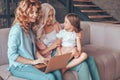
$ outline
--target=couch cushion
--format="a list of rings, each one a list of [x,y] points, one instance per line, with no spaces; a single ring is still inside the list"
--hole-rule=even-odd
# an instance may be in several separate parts
[[[98,46],[94,45],[87,45],[85,46],[84,46],[83,50],[89,54],[87,55],[89,55],[93,56],[96,62],[96,66],[97,65],[101,80],[114,80],[120,78],[120,61],[119,63],[120,55],[120,51],[115,50],[108,48]]]
[[[4,65],[0,66],[0,73],[1,77],[5,80],[9,78],[9,76],[11,76],[10,72],[7,70],[8,66],[9,65]]]
[[[5,29],[0,29],[0,65],[8,63],[7,52],[7,47],[8,35],[10,28],[3,28]]]
[[[0,75],[0,80],[4,80],[3,79]]]
[[[79,80],[77,74],[77,72],[75,71],[69,71],[65,72],[65,73],[63,77],[63,80]]]
[[[8,64],[4,65],[1,65],[0,68],[0,76],[5,80],[26,80],[24,79],[18,78],[11,75],[9,71],[7,70],[8,66]]]
[[[6,80],[25,80],[27,79],[17,78],[19,77],[10,76],[9,79]]]
[[[4,65],[0,66],[0,76],[5,80],[26,80],[24,79],[12,76],[8,70],[7,71],[8,65],[7,63],[6,65]],[[78,72],[72,71],[68,71],[64,74],[63,79],[64,80],[78,80],[77,73]]]

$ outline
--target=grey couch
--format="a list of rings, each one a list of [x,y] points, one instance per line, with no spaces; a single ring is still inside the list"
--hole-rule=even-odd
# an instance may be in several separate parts
[[[120,25],[116,25],[104,23],[90,22],[81,22],[81,26],[83,29],[83,42],[82,40],[83,51],[87,52],[90,56],[94,57],[98,70],[98,71],[100,75],[100,80],[120,80],[120,60],[119,62],[120,56]],[[8,28],[4,28],[6,29],[0,29],[0,76],[5,80],[25,80],[12,76],[8,70],[7,71],[8,65],[7,50],[7,46],[8,34],[10,29]],[[77,73],[73,71],[74,72],[69,72],[68,70],[64,76],[64,80],[78,80],[77,77]],[[93,67],[92,69],[94,69],[94,67],[91,62],[90,64],[89,62],[89,66]],[[93,77],[95,76],[91,73]]]

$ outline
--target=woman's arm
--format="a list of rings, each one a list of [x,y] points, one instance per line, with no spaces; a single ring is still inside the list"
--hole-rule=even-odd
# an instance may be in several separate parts
[[[39,55],[41,54],[37,52],[36,55],[37,59],[35,60],[28,59],[21,56],[18,56],[16,60],[18,62],[25,64],[30,64],[35,65],[41,63],[48,64],[46,63],[50,60],[46,58],[45,58],[41,55]]]
[[[41,54],[44,54],[56,48],[56,47],[61,45],[61,41],[59,39],[57,40],[51,45],[42,51],[41,50]]]
[[[61,40],[59,39],[57,40],[51,45],[41,52],[43,54],[44,54],[56,48],[56,47],[61,45]],[[58,23],[60,22],[55,22],[54,26],[53,24],[55,31],[56,29],[56,31],[58,34],[61,29],[62,29],[60,24]]]
[[[33,65],[41,63],[43,63],[42,59],[33,60],[31,59],[25,58],[21,56],[18,56],[16,59],[16,61],[24,64],[29,64]]]
[[[8,58],[9,60],[19,62],[25,64],[33,64],[31,65],[37,64],[43,61],[39,60],[41,59],[37,60],[34,60],[30,59],[20,56],[20,52],[19,54],[18,50],[21,43],[20,39],[21,41],[21,37],[20,37],[22,32],[20,28],[21,27],[19,27],[15,25],[15,26],[12,27],[9,33],[8,42]]]

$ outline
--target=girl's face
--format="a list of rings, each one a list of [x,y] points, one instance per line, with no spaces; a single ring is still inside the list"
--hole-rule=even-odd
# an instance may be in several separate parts
[[[67,31],[73,31],[73,27],[70,22],[67,18],[68,17],[65,17],[64,24],[64,29]]]
[[[51,25],[53,21],[54,12],[53,9],[51,9],[48,14],[48,19],[47,17],[46,25]]]
[[[29,14],[29,18],[30,22],[35,22],[37,20],[38,12],[38,7],[37,9],[34,5],[33,8],[30,12]]]

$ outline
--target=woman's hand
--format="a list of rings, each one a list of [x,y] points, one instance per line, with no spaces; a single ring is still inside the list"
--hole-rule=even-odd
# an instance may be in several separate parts
[[[33,65],[34,65],[41,63],[45,63],[43,64],[47,65],[50,59],[51,58],[38,58],[38,59],[33,61]]]
[[[59,46],[61,46],[62,40],[63,39],[57,39],[52,45],[53,49]]]
[[[44,63],[43,60],[44,59],[39,59],[41,58],[38,59],[33,61],[33,65],[39,64],[40,63]]]
[[[67,68],[63,68],[61,71],[62,75],[67,71]]]
[[[54,49],[59,46],[61,46],[61,39],[57,39],[59,40],[56,40],[53,44],[48,47],[46,47],[46,48],[41,50],[40,53],[43,55],[50,52]],[[38,45],[37,44],[37,46],[38,46]]]
[[[45,65],[47,65],[50,59],[51,58],[44,58],[43,62],[44,62]]]
[[[62,40],[61,38],[56,40],[56,44],[57,46],[61,46]]]

